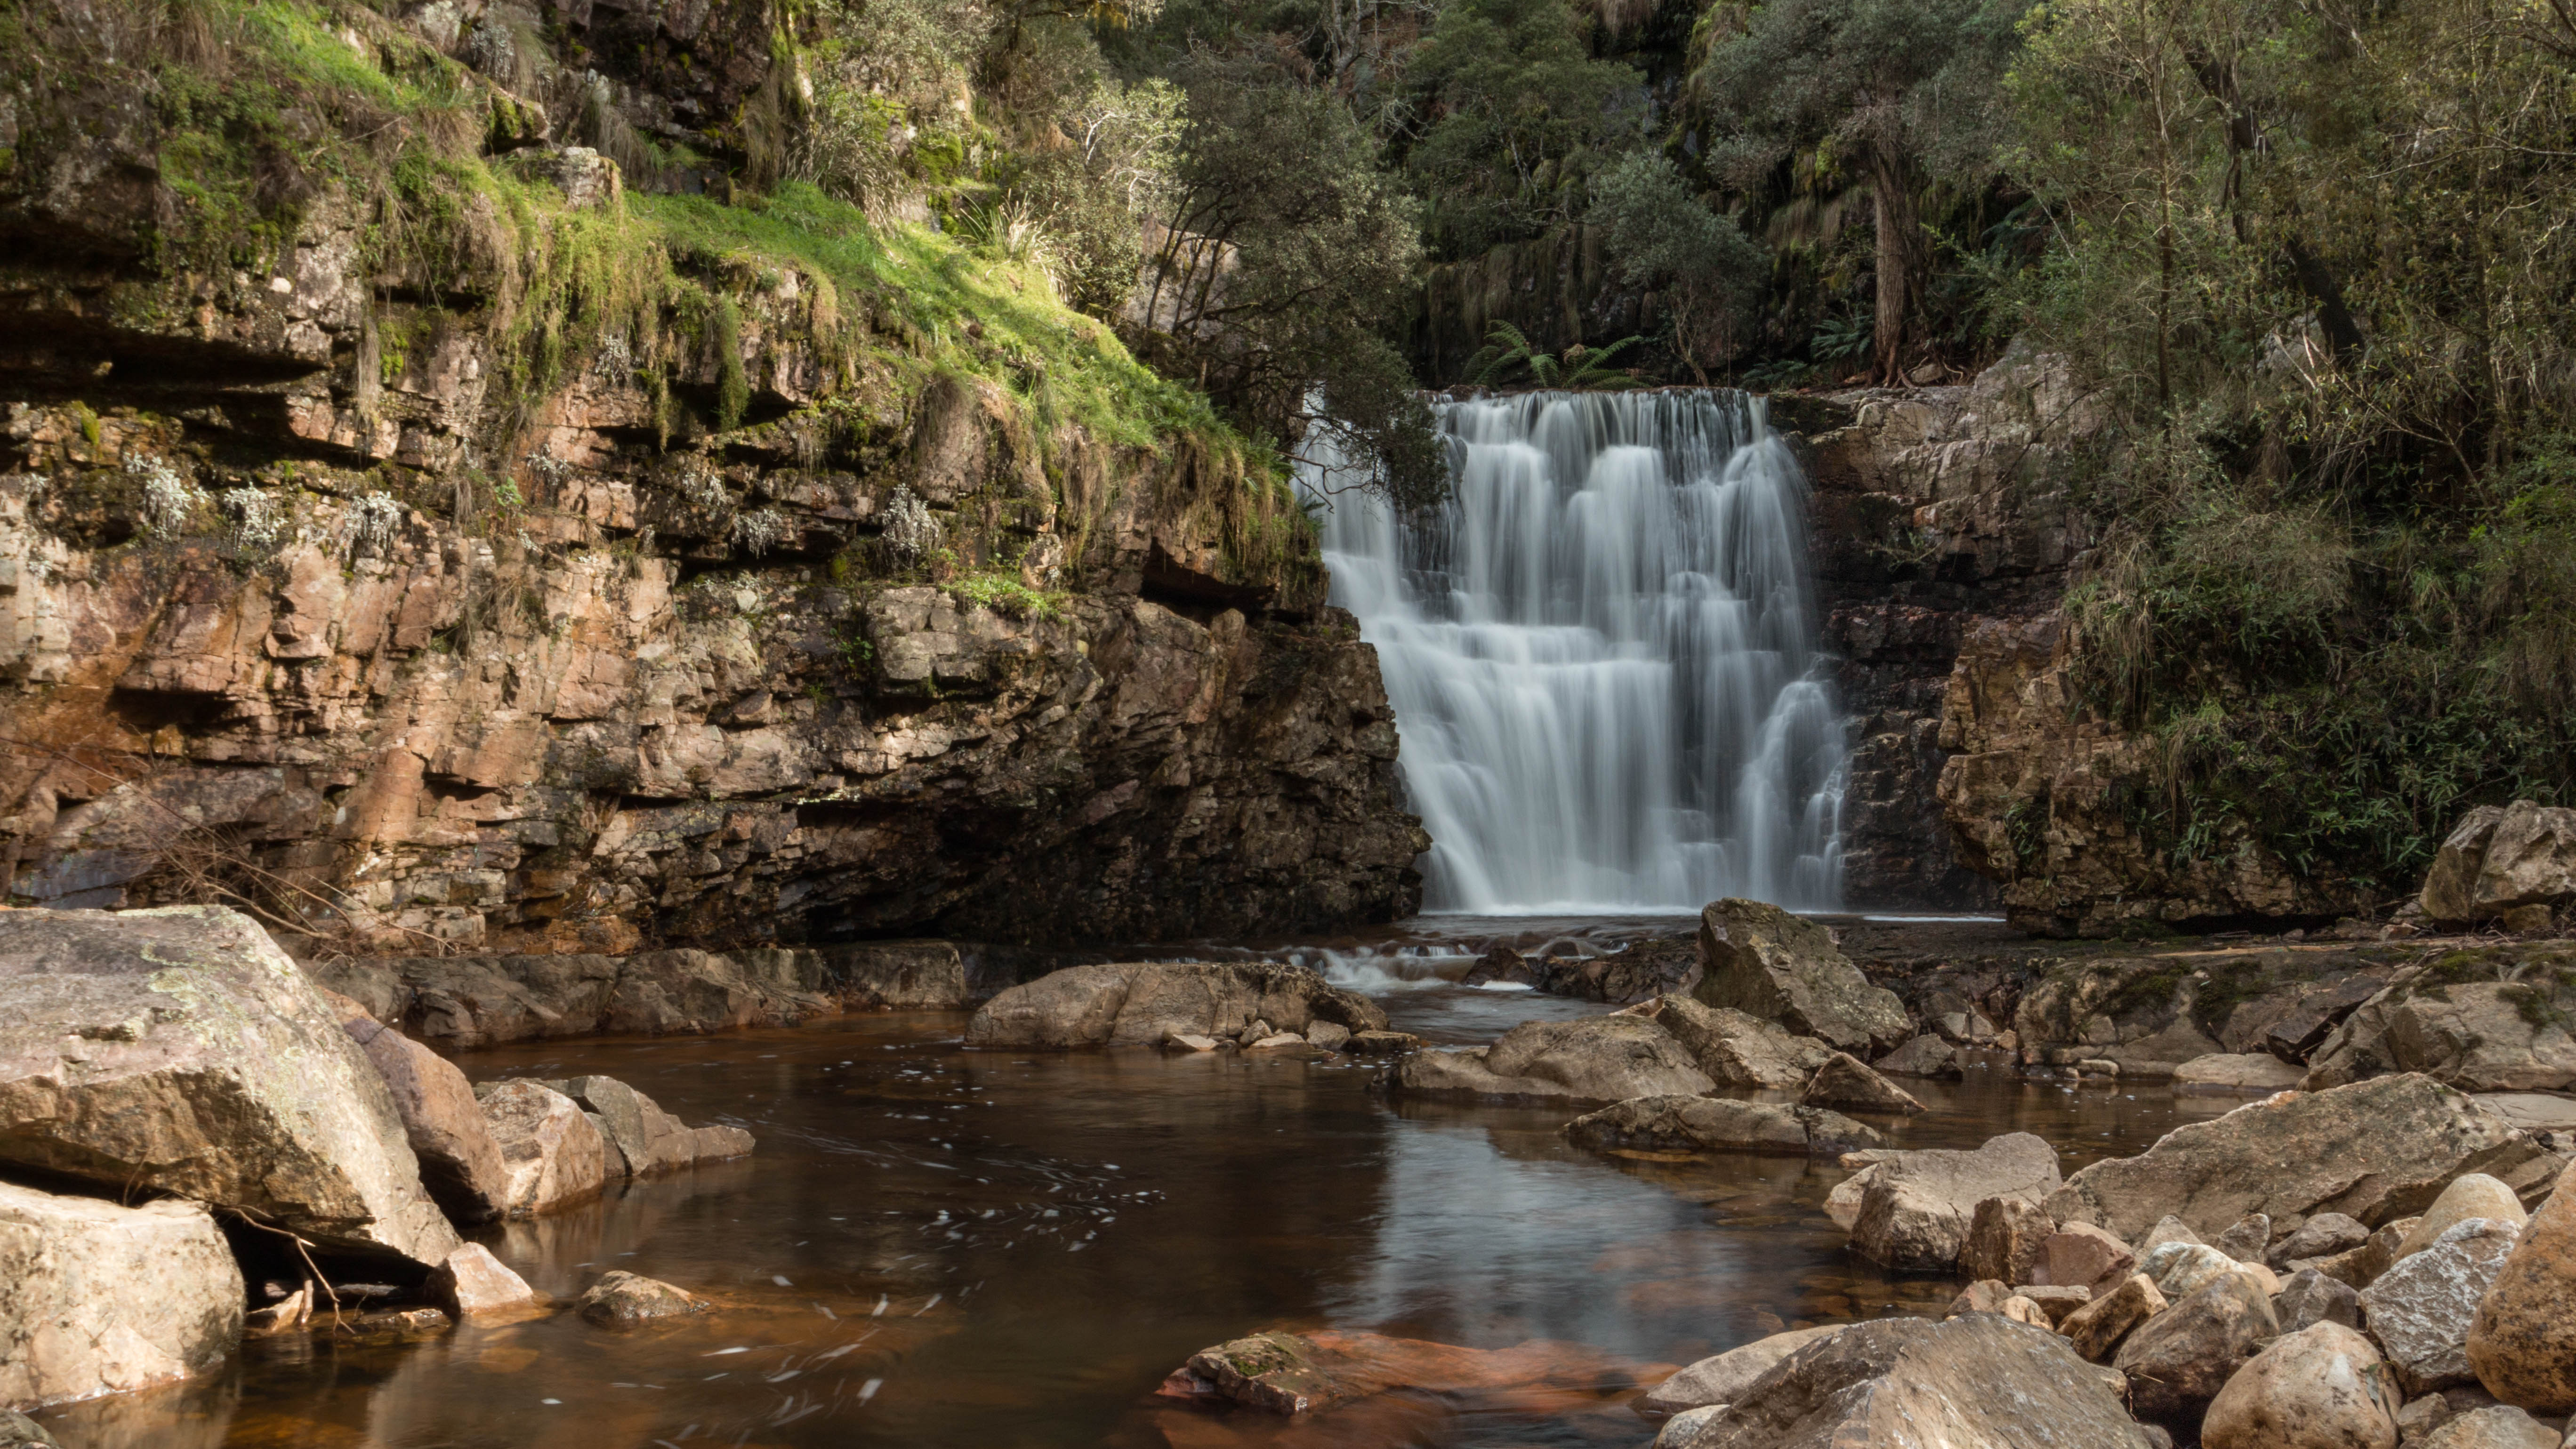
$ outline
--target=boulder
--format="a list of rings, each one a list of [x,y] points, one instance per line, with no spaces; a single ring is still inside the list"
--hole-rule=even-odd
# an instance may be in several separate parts
[[[1688,996],[1665,994],[1621,1012],[1651,1020],[1682,1045],[1699,1068],[1719,1086],[1799,1091],[1835,1049],[1812,1037],[1799,1036],[1779,1024],[1730,1008],[1712,1008]]]
[[[2358,973],[2339,981],[2321,984],[2301,994],[2263,1033],[2262,1046],[2282,1062],[2297,1065],[2305,1064],[2349,1015],[2386,986],[2382,977]]]
[[[1882,1113],[1911,1114],[1926,1110],[1924,1104],[1847,1053],[1835,1051],[1817,1071],[1799,1098],[1802,1105],[1813,1107],[1838,1107]]]
[[[2220,1277],[2240,1272],[2244,1265],[2207,1244],[2166,1243],[2149,1252],[2139,1265],[2139,1271],[2149,1277],[2169,1299],[2179,1300]]]
[[[1861,1323],[1802,1347],[1747,1386],[1703,1443],[1717,1449],[1778,1449],[1814,1445],[1939,1445],[1946,1449],[2030,1449],[2053,1444],[2091,1449],[2147,1449],[2155,1442],[2127,1413],[2108,1375],[2081,1362],[2058,1335],[1995,1315],[1976,1313],[1936,1323],[1902,1317]]]
[[[963,1009],[973,1003],[966,961],[954,942],[934,939],[859,942],[815,948],[818,987],[847,1006],[880,1009]]]
[[[2576,1168],[2560,1177],[2558,1188],[2528,1222],[2479,1303],[2466,1342],[2466,1355],[2480,1383],[2504,1402],[2549,1415],[2576,1413]]]
[[[2454,1414],[2420,1440],[2420,1449],[2561,1449],[2563,1442],[2557,1431],[2535,1421],[2530,1415],[2518,1407],[2495,1405]]]
[[[1888,1153],[1836,1187],[1828,1200],[1828,1212],[1847,1211],[1852,1248],[1873,1261],[1902,1270],[1947,1272],[1956,1269],[1977,1204],[1993,1197],[2016,1197],[2038,1203],[2060,1184],[2055,1151],[2045,1141],[2024,1132],[1992,1138],[1975,1151],[1931,1150]]]
[[[1316,1020],[1331,1021],[1358,1033],[1382,1030],[1388,1025],[1383,1010],[1363,996],[1332,986],[1311,968],[1260,962],[1222,963],[1119,963],[1070,967],[999,993],[970,1019],[965,1038],[969,1047],[1054,1048],[1112,1045],[1155,1046],[1177,1033],[1219,1037],[1235,1037],[1256,1021],[1268,1022],[1275,1031],[1302,1031]]]
[[[810,952],[748,951],[742,961],[692,948],[616,957],[592,954],[421,957],[317,962],[306,969],[323,985],[367,1004],[372,1016],[419,1039],[449,1049],[599,1033],[686,1034],[753,1026],[785,1025],[839,1009],[831,997],[805,987],[802,969],[779,970],[780,962],[805,962]]]
[[[2398,1244],[2392,1261],[2401,1260],[2432,1245],[2455,1224],[2473,1218],[2484,1218],[2513,1224],[2518,1230],[2529,1218],[2515,1192],[2493,1176],[2473,1172],[2462,1176],[2446,1186]]]
[[[2022,1196],[2002,1196],[1982,1199],[1972,1211],[1969,1228],[1959,1261],[1960,1275],[1972,1279],[1995,1279],[2011,1284],[2041,1282],[2035,1271],[2045,1262],[2046,1244],[2056,1228],[2042,1207]]]
[[[168,1199],[127,1207],[94,1198],[58,1195],[0,1182],[0,1374],[0,1404],[32,1406],[124,1391],[200,1373],[218,1366],[241,1339],[245,1297],[243,1280],[227,1241],[205,1205]]]
[[[2091,1299],[2062,1318],[2057,1326],[2080,1356],[2092,1362],[2104,1362],[2128,1335],[2140,1324],[2165,1311],[2170,1304],[2160,1290],[2144,1275],[2133,1274],[2128,1280]]]
[[[1349,1042],[1353,1033],[1348,1028],[1334,1021],[1317,1020],[1308,1027],[1305,1038],[1314,1046],[1327,1052],[1340,1052]]]
[[[2340,1323],[2322,1322],[2275,1338],[2227,1382],[2210,1405],[2201,1427],[2202,1449],[2395,1449],[2398,1439],[2395,1396],[2383,1373],[2379,1354],[2362,1334]]]
[[[1937,1035],[1927,1034],[1915,1037],[1874,1063],[1876,1071],[1886,1075],[1932,1078],[1957,1078],[1961,1073],[1958,1065],[1959,1047]]]
[[[2175,1067],[2172,1084],[2179,1092],[2246,1092],[2266,1094],[2297,1086],[2305,1074],[2302,1067],[2290,1064],[2268,1053],[2250,1054],[2218,1054],[2198,1056]]]
[[[428,1192],[391,1090],[315,987],[252,920],[222,907],[178,907],[134,912],[18,910],[0,917],[0,1161],[94,1182],[120,1194],[162,1192],[203,1201],[299,1234],[326,1250],[436,1265],[459,1241]]]
[[[1401,1389],[1432,1395],[1519,1390],[1553,1398],[1571,1392],[1594,1398],[1604,1383],[1633,1378],[1636,1367],[1581,1345],[1533,1340],[1506,1349],[1483,1350],[1362,1332],[1323,1331],[1300,1334],[1274,1330],[1204,1348],[1166,1378],[1158,1395],[1186,1399],[1219,1399],[1288,1416]]]
[[[2360,1246],[2368,1240],[2371,1231],[2368,1226],[2345,1214],[2328,1212],[2311,1216],[2295,1231],[2281,1238],[2267,1253],[2265,1260],[2277,1269],[2296,1261],[2330,1256]]]
[[[1510,1030],[1491,1047],[1452,1052],[1425,1051],[1408,1058],[1397,1071],[1396,1086],[1413,1092],[1461,1092],[1490,1097],[1566,1098],[1614,1102],[1640,1097],[1695,1096],[1712,1090],[1714,1083],[1694,1065],[1678,1043],[1653,1023],[1640,1017],[1616,1014],[1568,1021],[1526,1022]]]
[[[529,1285],[481,1244],[467,1243],[456,1250],[429,1276],[423,1296],[459,1321],[509,1314],[535,1307],[538,1298]]]
[[[1851,1325],[1835,1324],[1778,1333],[1692,1363],[1643,1394],[1633,1405],[1637,1413],[1650,1418],[1678,1414],[1705,1406],[1729,1404],[1778,1363],[1805,1346],[1841,1331]]]
[[[2418,1072],[2467,1092],[2492,1093],[2576,1090],[2576,1039],[2571,1039],[2567,1023],[2576,1012],[2576,985],[2552,972],[2534,972],[2522,980],[2431,981],[2431,971],[2411,968],[2349,1016],[2315,1053],[2304,1083],[2311,1088],[2324,1088],[2391,1072]]]
[[[2466,1344],[2482,1297],[2498,1276],[2520,1233],[2520,1225],[2470,1218],[2454,1225],[2430,1246],[2397,1262],[2359,1294],[2365,1323],[2411,1394],[2470,1381],[2474,1375]]]
[[[477,1085],[476,1093],[503,1153],[508,1180],[507,1213],[515,1217],[526,1217],[581,1203],[598,1195],[607,1180],[606,1140],[577,1103],[534,1079],[517,1079]]]
[[[2210,1246],[2241,1263],[2264,1264],[2268,1246],[2272,1236],[2272,1225],[2268,1214],[2257,1212],[2245,1216],[2218,1237]]]
[[[2428,917],[2438,922],[2471,922],[2495,919],[2520,906],[2556,906],[2576,898],[2576,811],[2519,799],[2499,812],[2483,806],[2470,812],[2440,847],[2420,898]]]
[[[2133,1276],[2137,1261],[2135,1253],[2122,1241],[2092,1224],[2075,1223],[2052,1235],[2041,1245],[2045,1276],[2036,1280],[2047,1284],[2084,1287],[2098,1295],[2110,1291]]]
[[[604,1165],[611,1174],[624,1176],[645,1177],[671,1171],[702,1161],[747,1155],[753,1148],[752,1134],[735,1127],[690,1128],[629,1085],[610,1077],[596,1075],[541,1083],[575,1102],[589,1114],[610,1148]]]
[[[2334,1323],[2357,1329],[2362,1324],[2358,1293],[2354,1288],[2311,1268],[2294,1273],[2275,1297],[2275,1311],[2284,1332],[2297,1332],[2319,1323]]]
[[[2225,1272],[2131,1331],[2111,1361],[2129,1379],[2132,1407],[2140,1418],[2182,1427],[2194,1424],[2227,1382],[2279,1329],[2270,1301],[2247,1275]]]
[[[0,1408],[0,1449],[62,1449],[58,1441],[36,1421],[14,1410]]]
[[[2473,807],[2454,827],[2439,848],[2417,899],[2425,916],[2434,923],[2464,923],[2476,919],[2477,883],[2489,845],[2505,813],[2504,808],[2490,805]]]
[[[1527,986],[1536,984],[1537,974],[1526,960],[1510,945],[1498,942],[1491,946],[1468,971],[1461,984],[1469,986],[1482,986],[1490,984]]]
[[[1873,986],[1835,946],[1829,930],[1765,903],[1730,898],[1710,904],[1703,912],[1699,940],[1702,973],[1691,994],[1707,1006],[1740,1010],[1858,1055],[1876,1055],[1894,1048],[1910,1034],[1903,1003],[1891,992]]]
[[[2134,1241],[2166,1214],[2176,1215],[2201,1235],[2215,1237],[2250,1212],[2265,1212],[2280,1229],[2293,1232],[2311,1214],[2333,1211],[2373,1224],[2423,1209],[2450,1180],[2465,1172],[2489,1172],[2511,1181],[2537,1172],[2551,1160],[2540,1146],[2457,1091],[2410,1074],[2311,1093],[2283,1093],[2171,1131],[2141,1155],[2098,1162],[2078,1171],[2046,1204],[2059,1223],[2088,1220]]]
[[[465,1075],[454,1064],[396,1030],[380,1025],[359,1002],[326,990],[322,994],[340,1018],[342,1029],[357,1043],[385,1082],[419,1165],[423,1187],[453,1221],[482,1222],[500,1215],[506,1207],[507,1180],[500,1153]]]
[[[1411,1033],[1386,1030],[1359,1030],[1353,1032],[1347,1044],[1348,1049],[1352,1054],[1376,1056],[1397,1055],[1417,1050],[1421,1045],[1421,1038]]]
[[[2137,1251],[2146,1254],[2166,1244],[2178,1242],[2196,1245],[2206,1245],[2200,1235],[2178,1217],[2168,1214],[2159,1220],[2138,1243]]]
[[[1716,1404],[1683,1411],[1666,1420],[1659,1429],[1650,1449],[1701,1449],[1704,1444],[1714,1439],[1718,1424],[1728,1410],[1725,1404]],[[5,1443],[0,1443],[0,1449],[9,1449]]]
[[[2045,1312],[2048,1325],[2053,1327],[2061,1325],[2077,1310],[2089,1305],[2092,1295],[2089,1288],[2033,1284],[2023,1284],[2014,1286],[2013,1293],[2036,1304]]]
[[[704,1312],[712,1305],[672,1285],[623,1271],[611,1271],[601,1277],[577,1299],[577,1311],[584,1320],[602,1327],[628,1328],[653,1319]]]
[[[1591,1112],[1568,1123],[1564,1131],[1576,1146],[1599,1150],[1623,1148],[1779,1155],[1831,1156],[1884,1146],[1884,1139],[1871,1128],[1824,1109],[1691,1096],[1657,1096],[1631,1099]]]

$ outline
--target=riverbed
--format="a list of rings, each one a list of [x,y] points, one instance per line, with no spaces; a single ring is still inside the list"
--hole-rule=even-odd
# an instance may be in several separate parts
[[[1627,1407],[1636,1387],[1687,1361],[1789,1326],[1940,1308],[1957,1290],[1949,1280],[1893,1278],[1848,1256],[1821,1205],[1841,1170],[1793,1158],[1600,1156],[1571,1149],[1557,1132],[1574,1111],[1392,1099],[1372,1087],[1378,1064],[1264,1053],[966,1051],[963,1012],[850,1015],[802,1027],[693,1038],[579,1040],[477,1052],[457,1059],[474,1079],[606,1073],[633,1083],[688,1121],[737,1123],[759,1137],[755,1156],[625,1188],[599,1203],[480,1235],[538,1289],[566,1300],[610,1268],[664,1279],[715,1300],[714,1313],[620,1334],[568,1314],[372,1343],[328,1335],[252,1341],[228,1370],[184,1388],[73,1407],[45,1419],[69,1449],[117,1446],[801,1446],[1638,1445],[1652,1432]],[[1268,1327],[1360,1329],[1488,1349],[1541,1339],[1586,1346],[1605,1366],[1585,1381],[1454,1396],[1403,1395],[1293,1423],[1157,1400],[1153,1389],[1196,1348]],[[2065,1169],[2141,1148],[2179,1120],[2234,1105],[2141,1087],[2112,1090],[1977,1079],[1909,1085],[1933,1110],[1891,1129],[1898,1146],[1971,1146],[1998,1132],[2032,1130],[2061,1147]],[[1466,956],[1414,941],[1340,956],[1344,978],[1372,986],[1397,1026],[1439,1041],[1486,1041],[1516,1021],[1601,1012],[1600,1005],[1454,984]]]

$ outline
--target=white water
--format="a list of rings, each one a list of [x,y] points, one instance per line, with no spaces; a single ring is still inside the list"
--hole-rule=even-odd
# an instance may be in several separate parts
[[[1617,394],[1540,393],[1439,405],[1440,428],[1452,439],[1453,497],[1443,508],[1403,518],[1372,495],[1342,490],[1321,522],[1334,602],[1352,610],[1379,656],[1402,740],[1401,777],[1435,844],[1422,859],[1428,910],[1482,914],[1694,910],[1718,896],[1747,896],[1805,910],[1840,906],[1838,827],[1845,755],[1843,726],[1820,663],[1806,561],[1805,482],[1787,448],[1766,430],[1759,401],[1728,390]]]

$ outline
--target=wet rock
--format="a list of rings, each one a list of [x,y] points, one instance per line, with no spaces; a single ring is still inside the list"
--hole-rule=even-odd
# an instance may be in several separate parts
[[[2293,1273],[2275,1299],[2275,1310],[2284,1332],[2297,1332],[2319,1323],[2334,1323],[2358,1329],[2362,1322],[2357,1290],[2312,1268]]]
[[[1800,1098],[1801,1104],[1813,1107],[1838,1107],[1875,1112],[1909,1114],[1925,1111],[1924,1104],[1845,1052],[1836,1052],[1819,1068]]]
[[[1317,1020],[1334,1022],[1360,1034],[1386,1028],[1385,1012],[1366,998],[1330,985],[1310,967],[1255,963],[1122,963],[1071,967],[1004,991],[976,1012],[966,1031],[967,1045],[979,1047],[1058,1047],[1159,1044],[1175,1032],[1223,1038],[1237,1036],[1258,1019],[1278,1030],[1301,1031]]]
[[[2106,1293],[2135,1274],[2136,1255],[2125,1243],[2091,1224],[2075,1223],[2050,1236],[2041,1246],[2045,1277],[2039,1280],[2050,1284],[2084,1287],[2096,1293]]]
[[[2023,1196],[2002,1196],[1982,1199],[1972,1211],[1968,1234],[1959,1259],[1959,1273],[1971,1279],[1995,1279],[2011,1284],[2036,1282],[2035,1270],[2046,1260],[2046,1246],[2056,1227],[2043,1208]]]
[[[1400,1054],[1417,1050],[1421,1045],[1421,1038],[1411,1033],[1385,1030],[1359,1030],[1353,1032],[1347,1044],[1349,1051],[1356,1055],[1384,1056]]]
[[[123,913],[27,910],[0,912],[0,1161],[97,1182],[118,1193],[161,1191],[241,1211],[335,1251],[437,1264],[459,1240],[421,1185],[421,1171],[387,1083],[309,981],[251,919],[224,908],[181,907]]]
[[[38,1423],[15,1410],[0,1408],[0,1449],[62,1449],[57,1440]]]
[[[1463,985],[1474,986],[1491,984],[1534,985],[1535,974],[1529,964],[1516,950],[1505,944],[1497,943],[1484,954],[1463,978]]]
[[[1894,1048],[1910,1034],[1903,1004],[1893,993],[1873,986],[1836,947],[1828,930],[1767,904],[1731,898],[1710,904],[1703,912],[1699,939],[1702,973],[1691,994],[1707,1006],[1737,1009],[1856,1054],[1875,1055]]]
[[[2514,1191],[2494,1177],[2473,1172],[2456,1179],[2445,1188],[2398,1244],[2392,1262],[2401,1260],[2432,1245],[2454,1225],[2472,1218],[2483,1218],[2523,1227],[2529,1216]]]
[[[743,1129],[724,1126],[690,1128],[639,1091],[613,1078],[595,1075],[541,1084],[571,1099],[590,1114],[610,1149],[603,1163],[604,1172],[618,1172],[635,1178],[657,1175],[704,1161],[747,1155],[754,1146],[752,1135]]]
[[[1202,1349],[1165,1380],[1160,1395],[1188,1399],[1221,1399],[1282,1414],[1296,1414],[1395,1390],[1448,1394],[1514,1388],[1542,1391],[1596,1393],[1601,1383],[1634,1372],[1636,1368],[1581,1345],[1535,1340],[1502,1350],[1481,1350],[1367,1333],[1325,1331],[1301,1334],[1272,1330]]]
[[[340,1016],[342,1028],[359,1045],[385,1082],[419,1165],[423,1186],[453,1221],[482,1222],[502,1214],[506,1206],[507,1180],[499,1149],[464,1074],[449,1061],[372,1018],[358,1002],[325,990],[322,996]]]
[[[2295,1231],[2282,1238],[2266,1255],[2266,1261],[2277,1269],[2295,1261],[2330,1256],[2362,1245],[2370,1237],[2370,1228],[2346,1214],[2327,1212],[2311,1216]]]
[[[2358,1331],[2330,1321],[2285,1334],[2263,1349],[2225,1384],[2210,1406],[2200,1430],[2203,1449],[2395,1449],[2398,1437],[2394,1394],[2381,1370],[2380,1355]]]
[[[2498,1405],[2456,1414],[2425,1435],[2420,1449],[2562,1449],[2559,1432],[2537,1422],[2521,1408]]]
[[[1800,1349],[1851,1326],[1836,1324],[1778,1333],[1692,1363],[1643,1394],[1633,1405],[1639,1414],[1649,1417],[1679,1414],[1700,1408],[1731,1403],[1769,1370]]]
[[[1888,1319],[1859,1324],[1799,1349],[1748,1386],[1719,1423],[1715,1449],[1768,1449],[1792,1445],[1941,1443],[1947,1449],[2022,1449],[2051,1444],[2090,1446],[2094,1449],[2148,1449],[2153,1441],[2130,1418],[2103,1372],[2083,1364],[2057,1335],[1990,1314],[1971,1314],[1935,1324],[1916,1319]]]
[[[584,1320],[602,1327],[628,1327],[659,1318],[700,1313],[711,1307],[707,1302],[667,1283],[618,1270],[605,1274],[577,1299],[577,1311]]]
[[[2130,1379],[2131,1405],[2140,1418],[2183,1427],[2193,1424],[2232,1376],[2280,1331],[2270,1302],[2249,1277],[2227,1272],[2182,1298],[2135,1329],[2120,1346],[2111,1362]]]
[[[1660,1096],[1631,1099],[1591,1112],[1567,1124],[1565,1131],[1575,1145],[1596,1150],[1622,1148],[1778,1155],[1832,1156],[1884,1146],[1884,1139],[1872,1128],[1824,1109],[1691,1096]]]
[[[2561,1176],[2556,1190],[2525,1227],[2479,1303],[2466,1343],[2467,1357],[2481,1383],[2504,1402],[2551,1415],[2576,1413],[2576,1168]]]
[[[2257,1054],[2213,1054],[2195,1058],[2176,1066],[2173,1076],[2174,1088],[2182,1092],[2248,1092],[2266,1094],[2298,1086],[2305,1073],[2303,1068],[2286,1063],[2269,1053]]]
[[[2057,1325],[2079,1356],[2093,1362],[2104,1362],[2136,1327],[2168,1309],[2168,1302],[2162,1292],[2146,1276],[2133,1274],[2129,1279],[2068,1313]]]
[[[129,1390],[206,1371],[218,1366],[240,1340],[244,1309],[244,1284],[227,1241],[204,1205],[164,1199],[134,1207],[0,1183],[0,1373],[0,1403],[33,1406]]]
[[[2412,1394],[2468,1381],[2474,1377],[2466,1343],[2482,1297],[2498,1276],[2521,1231],[2519,1225],[2472,1218],[2454,1225],[2430,1246],[2399,1261],[2359,1293],[2365,1323]]]
[[[2239,1262],[2260,1264],[2264,1262],[2272,1233],[2272,1224],[2268,1214],[2258,1212],[2247,1215],[2219,1236],[2211,1246]]]
[[[2538,1145],[2461,1094],[2420,1075],[2378,1079],[2322,1092],[2281,1094],[2172,1131],[2141,1155],[2095,1163],[2076,1173],[2046,1204],[2059,1222],[2090,1221],[2132,1240],[2171,1213],[2205,1236],[2217,1236],[2250,1212],[2263,1212],[2292,1232],[2311,1214],[2333,1210],[2371,1224],[2421,1209],[2452,1179],[2468,1171],[2508,1177],[2541,1169],[2550,1159]]]
[[[1778,1024],[1736,1009],[1710,1007],[1690,997],[1667,994],[1623,1011],[1653,1021],[1684,1047],[1700,1070],[1720,1086],[1788,1090],[1801,1090],[1835,1049],[1812,1037],[1801,1036]]]
[[[606,1140],[573,1100],[535,1080],[516,1079],[477,1085],[476,1093],[502,1151],[509,1184],[506,1211],[513,1217],[526,1217],[581,1203],[597,1196],[606,1182]]]
[[[538,1299],[528,1284],[480,1244],[467,1243],[456,1250],[431,1274],[423,1291],[425,1297],[458,1320],[508,1314],[533,1307]]]
[[[1348,1044],[1353,1034],[1350,1029],[1337,1022],[1318,1020],[1309,1025],[1305,1033],[1307,1041],[1319,1049],[1330,1052],[1339,1052]]]
[[[1927,1034],[1915,1037],[1877,1061],[1874,1068],[1882,1074],[1931,1078],[1954,1078],[1958,1076],[1958,1047],[1936,1035]]]
[[[1898,1152],[1881,1158],[1834,1188],[1827,1207],[1851,1232],[1851,1246],[1864,1256],[1889,1267],[1919,1271],[1950,1271],[1956,1268],[1977,1203],[2009,1195],[2037,1203],[2059,1185],[2056,1155],[2046,1142],[2029,1134],[2017,1133],[1993,1138],[1974,1151],[1936,1150]]]
[[[1693,1064],[1680,1044],[1649,1020],[1617,1014],[1569,1021],[1522,1023],[1488,1048],[1421,1052],[1404,1060],[1395,1081],[1403,1091],[1458,1092],[1491,1097],[1569,1098],[1616,1102],[1638,1097],[1695,1096],[1712,1090],[1714,1083]]]

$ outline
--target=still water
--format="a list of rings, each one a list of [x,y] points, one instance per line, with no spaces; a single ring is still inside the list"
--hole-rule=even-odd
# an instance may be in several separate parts
[[[593,1328],[569,1313],[399,1342],[254,1341],[225,1373],[180,1389],[76,1406],[44,1417],[68,1449],[242,1446],[803,1446],[1638,1445],[1651,1434],[1626,1406],[1641,1379],[1788,1325],[1940,1308],[1955,1284],[1892,1278],[1846,1257],[1820,1203],[1841,1172],[1792,1158],[1606,1158],[1569,1149],[1557,1132],[1572,1111],[1392,1100],[1371,1089],[1371,1065],[1237,1054],[967,1052],[963,1014],[910,1012],[715,1037],[536,1044],[460,1057],[472,1078],[605,1072],[633,1083],[687,1120],[736,1122],[759,1135],[754,1157],[638,1185],[585,1209],[493,1229],[484,1240],[539,1289],[567,1300],[612,1267],[667,1280],[715,1300],[715,1313],[622,1334]],[[1400,1395],[1295,1423],[1156,1400],[1154,1387],[1196,1348],[1268,1327],[1361,1329],[1489,1349],[1540,1339],[1587,1346],[1578,1380],[1444,1396]],[[2076,1165],[2141,1147],[2181,1118],[2232,1104],[1975,1080],[1914,1087],[1935,1109],[1895,1130],[1900,1146],[1964,1146],[2009,1129],[2040,1132]],[[1444,1040],[1486,1041],[1510,1023],[1604,1008],[1392,971],[1379,984],[1396,1025]]]

